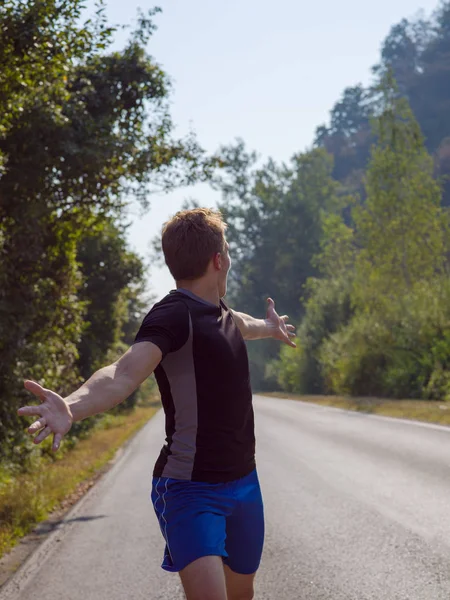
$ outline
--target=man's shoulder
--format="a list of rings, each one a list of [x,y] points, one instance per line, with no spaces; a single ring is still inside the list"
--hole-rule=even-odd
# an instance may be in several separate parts
[[[183,302],[183,295],[175,290],[170,292],[163,297],[152,306],[171,305],[178,305]]]
[[[167,315],[186,315],[188,312],[188,307],[181,294],[171,292],[165,296],[154,304],[153,305],[147,314],[147,317],[151,317]]]
[[[178,298],[176,298],[169,294],[163,298],[153,306],[143,319],[140,329],[136,335],[135,342],[146,341],[150,341],[156,344],[161,350],[164,357],[167,353],[177,351],[186,341],[189,335],[189,316],[188,309],[184,303]]]

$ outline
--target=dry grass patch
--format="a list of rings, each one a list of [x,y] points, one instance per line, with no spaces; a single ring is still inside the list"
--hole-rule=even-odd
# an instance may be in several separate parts
[[[132,414],[117,416],[108,415],[103,425],[104,429],[98,429],[87,439],[82,440],[71,450],[55,461],[42,461],[34,472],[22,475],[4,482],[0,486],[0,557],[15,545],[18,540],[32,530],[36,524],[47,518],[53,510],[72,504],[79,498],[99,475],[121,446],[141,428],[145,425],[157,410],[155,406],[138,407]]]
[[[431,401],[409,400],[391,400],[375,398],[354,398],[339,396],[304,396],[282,392],[262,393],[261,395],[275,397],[297,400],[316,404],[361,412],[369,414],[376,414],[394,417],[434,423],[445,425],[450,425],[450,403]]]

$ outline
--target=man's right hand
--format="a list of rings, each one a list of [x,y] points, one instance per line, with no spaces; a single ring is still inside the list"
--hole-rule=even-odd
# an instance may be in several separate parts
[[[41,405],[27,406],[23,407],[18,410],[19,416],[38,416],[39,418],[28,428],[28,432],[32,435],[39,432],[34,439],[34,443],[40,443],[53,433],[53,442],[52,447],[53,451],[57,451],[63,437],[71,428],[73,421],[73,416],[71,412],[69,404],[59,395],[52,391],[44,388],[36,382],[26,380],[24,383],[25,388],[37,396],[41,400]]]

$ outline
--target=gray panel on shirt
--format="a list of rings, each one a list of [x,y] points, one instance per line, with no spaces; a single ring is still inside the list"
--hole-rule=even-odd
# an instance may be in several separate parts
[[[191,479],[195,459],[198,422],[197,399],[197,392],[193,353],[193,329],[192,320],[189,313],[189,336],[184,346],[174,353],[167,354],[161,364],[167,376],[175,409],[175,430],[170,447],[170,454],[163,472],[161,476],[177,479],[187,480]]]

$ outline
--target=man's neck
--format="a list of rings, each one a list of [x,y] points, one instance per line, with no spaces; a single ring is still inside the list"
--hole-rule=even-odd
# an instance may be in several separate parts
[[[185,289],[195,295],[204,300],[217,306],[221,305],[220,304],[220,299],[218,290],[216,286],[212,286],[207,282],[197,280],[195,281],[186,280],[176,282],[177,288]]]

